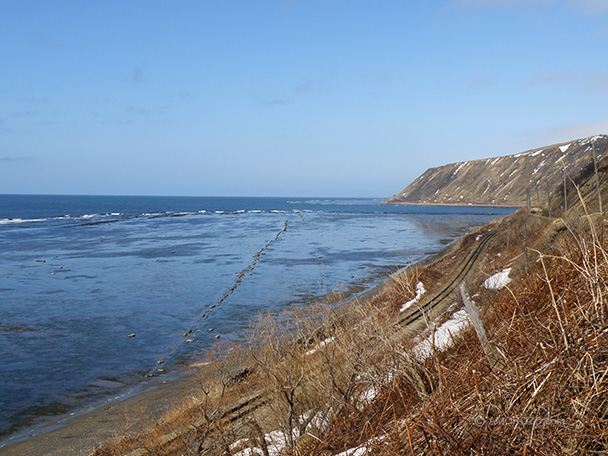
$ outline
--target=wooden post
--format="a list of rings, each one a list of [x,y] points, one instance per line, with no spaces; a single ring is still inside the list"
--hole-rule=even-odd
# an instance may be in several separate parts
[[[547,187],[547,195],[548,213],[548,217],[551,218],[551,197],[549,187]]]
[[[530,203],[530,192],[529,187],[526,191],[527,209],[527,210],[529,214],[531,210]]]
[[[507,250],[509,249],[510,233],[510,227],[511,223],[509,219],[508,227],[507,240]]]
[[[537,208],[540,210],[541,205],[540,202],[539,190],[538,181],[536,184],[536,188],[537,204]]]
[[[564,162],[562,160],[563,170],[563,183],[564,203],[564,217],[566,217],[567,211],[567,195],[566,176],[566,171]]]
[[[528,260],[527,241],[527,225],[524,225],[524,262],[525,272],[527,275],[528,271]]]
[[[599,212],[601,214],[603,214],[602,201],[598,174],[597,163],[595,147],[595,142],[593,142],[592,145],[594,167],[595,173],[596,183],[597,193],[598,191]]]
[[[481,318],[479,310],[468,294],[465,282],[464,281],[459,284],[459,288],[466,312],[476,332],[478,338],[490,364],[493,369],[500,366],[501,359],[499,354],[493,343],[488,341],[487,334]]]

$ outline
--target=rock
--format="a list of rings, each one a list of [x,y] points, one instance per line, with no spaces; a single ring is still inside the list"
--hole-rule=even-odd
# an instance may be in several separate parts
[[[158,373],[164,373],[165,371],[165,369],[159,368],[157,370]]]
[[[161,359],[157,361],[157,365],[158,363],[159,365],[164,363],[164,359]]]
[[[186,343],[192,343],[195,341],[192,339],[188,339],[187,338]]]
[[[208,332],[212,332],[214,329],[215,328],[210,328],[209,327]]]
[[[216,339],[220,339],[220,335],[216,335],[215,337]]]
[[[132,333],[127,336],[129,338],[134,338],[136,336],[135,333]]]

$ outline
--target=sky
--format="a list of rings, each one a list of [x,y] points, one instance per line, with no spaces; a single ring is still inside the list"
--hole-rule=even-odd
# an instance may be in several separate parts
[[[134,1],[0,0],[0,193],[136,195],[390,197],[431,166],[503,155],[608,132],[608,2],[601,0],[471,0],[418,1],[300,0]]]

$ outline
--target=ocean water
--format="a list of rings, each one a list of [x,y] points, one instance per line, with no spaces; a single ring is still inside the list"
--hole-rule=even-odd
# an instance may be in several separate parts
[[[148,381],[147,376],[171,376],[187,363],[198,360],[218,339],[241,341],[250,321],[261,311],[278,312],[285,307],[316,302],[330,291],[362,291],[397,269],[437,251],[472,227],[512,212],[510,208],[387,206],[373,199],[62,196],[0,195],[0,411],[0,442],[44,418],[71,413]],[[159,359],[163,359],[163,373],[157,372]]]

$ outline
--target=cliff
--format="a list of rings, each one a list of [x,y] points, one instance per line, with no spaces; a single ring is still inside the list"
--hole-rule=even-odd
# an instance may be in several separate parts
[[[396,195],[385,201],[389,203],[405,204],[490,205],[521,206],[526,203],[528,190],[532,205],[546,205],[549,192],[554,195],[564,177],[563,172],[564,168],[568,177],[572,178],[593,166],[593,148],[599,161],[606,153],[608,135],[600,135],[544,147],[506,156],[453,163],[429,169]]]

